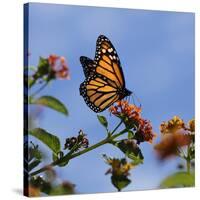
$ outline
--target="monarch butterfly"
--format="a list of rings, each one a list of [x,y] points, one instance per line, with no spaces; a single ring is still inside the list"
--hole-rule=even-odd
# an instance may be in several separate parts
[[[114,47],[108,38],[102,35],[100,35],[97,40],[96,48],[96,52],[94,60],[91,59],[84,56],[80,56],[80,61],[82,65],[84,73],[86,79],[80,86],[80,94],[84,99],[87,105],[95,112],[101,112],[108,108],[115,102],[122,99],[127,96],[131,96],[132,92],[125,88],[125,82],[123,73],[119,58],[116,51]]]

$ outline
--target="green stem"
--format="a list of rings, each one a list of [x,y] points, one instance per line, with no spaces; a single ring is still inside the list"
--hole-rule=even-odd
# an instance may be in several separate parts
[[[74,158],[86,153],[95,149],[109,142],[109,138],[108,137],[98,143],[95,144],[79,152],[73,154],[68,158],[70,159]]]
[[[190,160],[187,160],[187,172],[190,173]]]
[[[187,147],[187,155],[186,160],[187,172],[190,173],[190,167],[191,165],[190,160],[191,162],[190,157],[190,143]]]
[[[123,120],[120,121],[120,122],[116,127],[111,133],[112,136],[115,132],[120,126],[123,122]]]
[[[45,171],[50,167],[56,166],[57,165],[63,162],[68,161],[74,158],[84,154],[97,148],[105,144],[109,143],[114,139],[120,136],[126,132],[127,132],[127,129],[125,129],[123,130],[117,134],[106,138],[99,142],[79,152],[72,154],[70,153],[71,151],[67,154],[61,158],[57,160],[46,166],[45,166],[38,170],[31,173],[30,176],[34,176],[40,173]]]
[[[81,151],[77,153],[75,153],[71,155],[71,151],[67,154],[61,158],[55,161],[50,164],[45,166],[38,170],[31,173],[30,176],[34,176],[40,173],[45,171],[50,167],[56,166],[57,165],[63,162],[68,161],[71,159],[81,155],[94,149],[107,143],[108,143],[108,138],[105,139],[96,144]]]
[[[188,158],[187,157],[185,154],[184,150],[181,148],[177,148],[178,154],[179,152],[179,157],[183,158],[184,159]]]
[[[47,86],[49,82],[48,81],[44,84],[37,90],[31,95],[31,98],[38,94],[40,92]]]
[[[105,139],[96,144],[81,151],[77,153],[71,155],[69,159],[71,159],[81,155],[90,151],[97,148],[98,147],[103,145],[107,143],[109,143],[114,139],[118,137],[128,131],[125,129],[124,130],[117,134],[112,136],[113,137],[108,137]]]
[[[127,129],[126,128],[124,129],[120,132],[119,133],[114,135],[111,137],[111,141],[120,136],[127,132]]]

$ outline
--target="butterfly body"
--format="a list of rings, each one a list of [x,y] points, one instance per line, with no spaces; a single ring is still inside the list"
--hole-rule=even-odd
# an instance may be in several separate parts
[[[129,96],[133,93],[131,91],[125,88],[121,89],[120,88],[117,92],[119,95],[119,100],[123,99],[127,96]]]
[[[80,61],[82,65],[84,73],[86,79],[80,86],[80,94],[84,99],[87,105],[95,112],[101,112],[112,105],[113,103],[126,97],[127,96],[131,95],[132,92],[127,89],[126,90],[124,77],[119,58],[115,49],[109,39],[102,35],[98,37],[97,42],[96,50],[95,59],[93,60],[84,56],[80,56]]]

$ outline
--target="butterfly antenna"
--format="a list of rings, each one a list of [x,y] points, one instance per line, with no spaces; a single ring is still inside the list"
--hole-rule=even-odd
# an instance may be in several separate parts
[[[131,96],[133,101],[134,105],[136,105],[135,99],[136,99],[139,104],[140,109],[142,106],[141,101],[140,100],[134,92],[133,92]],[[134,98],[134,97],[135,97],[136,98]]]
[[[130,97],[134,105],[135,105],[135,101],[132,93]]]
[[[130,96],[127,96],[127,100],[129,103],[130,99]]]

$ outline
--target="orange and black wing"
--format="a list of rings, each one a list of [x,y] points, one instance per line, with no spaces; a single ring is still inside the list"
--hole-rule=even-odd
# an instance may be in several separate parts
[[[102,35],[97,38],[96,52],[95,59],[93,60],[89,58],[82,56],[80,58],[80,62],[81,62],[86,79],[80,86],[80,93],[83,97],[86,103],[92,110],[96,112],[100,112],[104,110],[110,106],[115,102],[120,99],[128,95],[128,94],[121,92],[126,91],[125,86],[125,82],[124,77],[119,58],[116,51],[114,47],[108,38]]]
[[[80,59],[80,61],[82,65],[85,77],[88,78],[86,77],[91,76],[95,74],[95,68],[96,66],[93,60],[87,57],[83,56],[81,56]]]
[[[97,74],[93,75],[95,76],[91,76],[87,78],[86,79],[80,86],[80,93],[83,97],[86,103],[93,111],[97,112],[101,112],[110,106],[119,99],[119,95],[117,92],[117,88],[112,86],[113,85],[109,85],[109,80],[101,75]]]
[[[96,53],[94,61],[95,65],[96,63],[95,72],[98,74],[100,74],[111,80],[115,83],[116,87],[121,88],[125,88],[125,82],[123,73],[121,65],[120,60],[115,49],[110,40],[106,37],[102,35],[100,35],[97,40],[96,49]]]

